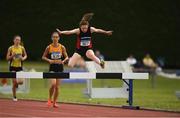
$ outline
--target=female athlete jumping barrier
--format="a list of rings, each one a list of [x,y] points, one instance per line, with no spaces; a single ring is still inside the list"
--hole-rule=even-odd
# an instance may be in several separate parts
[[[105,67],[105,64],[103,60],[101,60],[97,57],[95,55],[92,48],[93,48],[92,37],[92,33],[100,33],[108,35],[112,35],[112,31],[107,31],[93,27],[90,26],[89,22],[93,15],[93,13],[88,13],[83,16],[81,22],[80,20],[79,28],[77,28],[72,30],[64,31],[60,31],[59,29],[55,29],[60,33],[58,34],[64,35],[62,34],[67,35],[76,34],[77,36],[76,51],[70,59],[68,65],[68,66],[73,67],[77,64],[79,60],[80,60],[85,56],[90,59],[94,61],[98,64],[103,68]]]
[[[23,69],[23,60],[24,62],[27,58],[27,54],[25,49],[21,44],[21,37],[19,35],[15,35],[13,41],[14,41],[14,45],[10,46],[7,53],[6,59],[10,62],[10,66],[9,69],[11,72],[15,72],[22,71]],[[23,80],[21,79],[13,79],[13,85],[12,89],[13,93],[13,101],[17,101],[16,94],[16,88],[18,88],[18,85],[23,84]]]
[[[63,64],[68,60],[68,56],[66,50],[66,48],[61,44],[59,42],[60,37],[58,32],[53,32],[51,37],[52,39],[52,43],[46,48],[44,53],[43,54],[42,59],[48,62],[49,62],[50,65],[49,70],[51,72],[63,72]],[[49,93],[48,106],[51,106],[53,102],[53,108],[54,107],[56,108],[59,106],[56,103],[58,97],[59,91],[59,84],[60,82],[58,78],[54,79],[49,80],[51,81],[51,86],[49,90]],[[52,95],[53,97],[53,101],[52,100]]]

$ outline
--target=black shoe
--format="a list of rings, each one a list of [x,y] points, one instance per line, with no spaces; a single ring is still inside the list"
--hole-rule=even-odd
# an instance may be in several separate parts
[[[103,60],[102,59],[100,65],[103,70],[105,67],[105,61]]]

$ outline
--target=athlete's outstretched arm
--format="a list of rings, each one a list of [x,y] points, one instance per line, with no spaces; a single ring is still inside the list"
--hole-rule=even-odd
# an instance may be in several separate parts
[[[60,31],[59,29],[55,29],[59,32],[59,34],[69,35],[74,34],[79,34],[79,32],[80,32],[78,28],[72,30]]]
[[[102,29],[98,29],[94,27],[91,27],[91,33],[95,32],[96,33],[102,33],[108,35],[112,35],[112,32],[114,31],[107,31]]]

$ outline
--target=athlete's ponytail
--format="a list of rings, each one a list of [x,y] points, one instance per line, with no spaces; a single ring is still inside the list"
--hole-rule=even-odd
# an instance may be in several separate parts
[[[89,25],[89,22],[92,18],[94,14],[95,13],[87,13],[85,14],[84,14],[81,20],[79,25],[81,26],[84,25]]]
[[[89,21],[91,20],[94,14],[95,13],[87,13],[85,14],[84,14],[81,20],[82,22],[82,20]]]

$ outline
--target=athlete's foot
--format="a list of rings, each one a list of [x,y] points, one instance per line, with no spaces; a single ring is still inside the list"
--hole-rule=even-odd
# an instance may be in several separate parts
[[[58,108],[59,107],[55,102],[53,105],[54,108]]]
[[[103,70],[105,67],[105,61],[103,60],[102,59],[100,65]]]
[[[48,98],[47,105],[50,107],[52,105],[53,101],[49,99]]]
[[[15,97],[13,97],[13,101],[16,102],[19,100]]]

